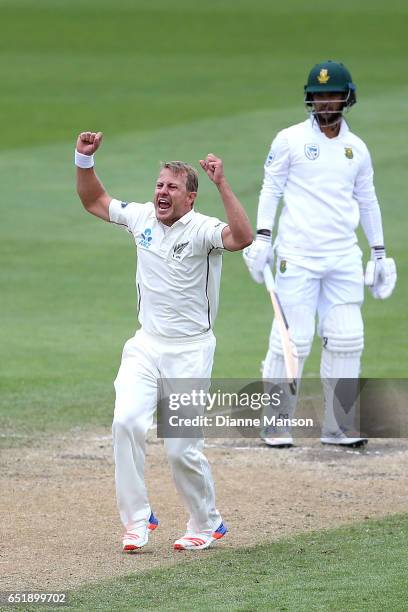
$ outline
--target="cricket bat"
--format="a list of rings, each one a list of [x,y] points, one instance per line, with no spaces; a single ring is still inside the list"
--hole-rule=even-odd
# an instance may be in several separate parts
[[[286,373],[290,390],[294,396],[297,391],[298,365],[298,356],[296,347],[290,335],[289,325],[275,289],[274,277],[268,264],[264,270],[264,278],[266,287],[270,295],[275,317],[278,327],[282,344]]]

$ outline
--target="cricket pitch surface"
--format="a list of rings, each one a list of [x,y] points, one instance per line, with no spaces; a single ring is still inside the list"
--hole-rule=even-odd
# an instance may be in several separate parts
[[[160,522],[159,528],[152,533],[148,545],[137,554],[127,556],[121,552],[122,527],[116,509],[114,486],[114,464],[109,430],[78,430],[58,436],[2,440],[0,481],[3,494],[0,499],[2,546],[0,550],[0,590],[60,590],[74,588],[82,584],[188,561],[203,555],[214,555],[214,549],[197,552],[179,552],[172,549],[173,541],[184,534],[187,517],[174,488],[162,443],[151,430],[147,447],[146,478],[152,507]],[[321,446],[319,440],[303,439],[292,449],[270,449],[259,440],[226,440],[210,439],[206,449],[216,483],[217,506],[230,530],[227,536],[216,545],[216,549],[229,549],[274,541],[290,534],[335,527],[370,518],[377,518],[406,511],[408,506],[408,439],[371,440],[363,450]]]

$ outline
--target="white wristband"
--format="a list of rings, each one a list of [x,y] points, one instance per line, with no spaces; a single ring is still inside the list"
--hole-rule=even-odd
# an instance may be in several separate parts
[[[83,169],[92,168],[94,165],[94,155],[87,155],[79,153],[75,148],[75,165],[80,168],[85,168]]]

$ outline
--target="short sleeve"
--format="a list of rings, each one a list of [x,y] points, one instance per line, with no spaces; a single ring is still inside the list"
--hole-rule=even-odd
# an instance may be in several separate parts
[[[132,233],[133,233],[139,221],[142,217],[146,204],[130,203],[116,199],[112,199],[109,206],[109,218],[111,223],[115,224]]]
[[[208,217],[205,221],[200,227],[198,232],[201,244],[206,252],[208,252],[214,249],[218,249],[223,250],[224,248],[222,237],[222,233],[223,229],[227,226],[227,224],[214,217]]]

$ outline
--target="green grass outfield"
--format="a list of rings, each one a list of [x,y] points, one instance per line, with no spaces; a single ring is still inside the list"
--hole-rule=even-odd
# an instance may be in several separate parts
[[[363,309],[367,336],[362,368],[364,376],[405,377],[407,372],[406,309],[408,298],[406,232],[406,163],[408,150],[405,125],[407,92],[406,75],[408,5],[402,0],[343,1],[336,4],[320,0],[286,0],[209,0],[205,3],[125,0],[0,0],[1,124],[0,153],[1,216],[0,227],[0,424],[4,435],[64,430],[76,426],[107,426],[111,421],[114,379],[124,341],[135,332],[134,246],[127,235],[83,213],[74,188],[73,148],[77,133],[83,129],[104,130],[105,143],[98,155],[98,172],[112,195],[142,201],[150,199],[160,159],[180,158],[193,163],[210,150],[223,157],[228,178],[254,221],[264,159],[275,131],[304,118],[303,87],[309,67],[324,58],[341,59],[348,65],[358,86],[358,103],[350,116],[351,127],[366,141],[373,155],[388,251],[397,260],[399,281],[392,299],[379,303],[368,295]],[[271,317],[270,304],[264,289],[251,282],[239,254],[226,254],[220,308],[216,329],[218,344],[214,373],[218,377],[256,377],[265,352]],[[198,208],[206,213],[224,216],[214,187],[202,173]],[[344,583],[367,590],[366,567],[362,562],[359,571],[344,578]],[[317,341],[304,373],[310,376],[318,374],[319,350]],[[288,576],[302,574],[296,563],[304,557],[290,554],[285,562]],[[251,581],[251,556],[241,553],[243,583]],[[388,559],[393,554],[387,538],[373,553]],[[212,588],[225,604],[229,589],[219,588],[215,574]],[[371,551],[367,539],[360,561]],[[266,547],[258,553],[269,559]],[[305,598],[313,595],[304,587]]]
[[[135,331],[134,246],[126,235],[84,213],[75,194],[72,150],[78,130],[103,129],[106,143],[98,154],[98,170],[110,192],[125,199],[149,200],[160,160],[174,157],[194,162],[211,149],[224,157],[227,175],[254,221],[264,158],[275,131],[303,118],[302,89],[309,67],[323,56],[343,59],[350,67],[358,87],[359,102],[350,116],[351,125],[367,142],[373,155],[389,253],[398,260],[399,282],[392,299],[379,303],[368,295],[364,308],[366,335],[363,376],[405,377],[407,360],[406,327],[407,280],[405,168],[408,149],[403,125],[408,91],[404,78],[406,41],[403,20],[408,11],[403,2],[372,2],[363,9],[360,3],[343,2],[340,9],[327,9],[324,2],[305,3],[292,0],[276,7],[274,2],[180,2],[172,9],[164,2],[86,2],[26,2],[0,2],[4,35],[0,43],[3,72],[0,104],[3,120],[0,144],[1,191],[1,413],[1,419],[10,428],[46,429],[83,424],[109,424],[111,417],[114,379],[123,343]],[[272,310],[264,289],[251,282],[239,254],[226,254],[220,308],[216,329],[218,344],[214,375],[218,377],[257,376],[266,348]],[[202,174],[198,208],[209,213],[224,216],[215,189]],[[306,375],[317,375],[319,368],[318,340],[306,368]]]
[[[406,578],[408,570],[407,552],[408,544],[408,515],[399,515],[382,521],[366,521],[350,527],[335,530],[314,532],[254,547],[233,551],[222,550],[222,544],[217,548],[190,555],[186,564],[130,575],[114,580],[101,582],[69,593],[69,605],[62,609],[113,611],[152,610],[175,611],[206,610],[304,612],[316,611],[333,612],[401,612],[407,609],[408,588]],[[34,606],[26,606],[23,610],[51,610]]]

